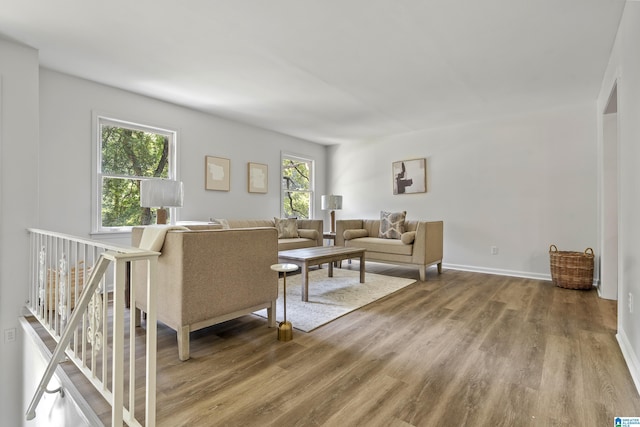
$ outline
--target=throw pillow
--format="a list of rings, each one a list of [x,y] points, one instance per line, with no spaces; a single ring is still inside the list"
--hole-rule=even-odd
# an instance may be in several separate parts
[[[406,215],[406,211],[400,212],[391,212],[381,211],[380,216],[380,224],[379,237],[389,239],[400,239],[402,234],[404,231],[404,223]]]
[[[415,239],[416,232],[414,231],[409,231],[411,232],[406,232],[401,235],[401,240],[403,244],[407,244],[408,245],[413,243]]]
[[[144,227],[138,247],[142,249],[157,252],[161,251],[165,241],[166,233],[171,230],[181,230],[188,231],[189,229],[183,226],[161,225],[151,225]]]
[[[297,238],[299,237],[297,225],[297,219],[293,218],[284,218],[282,219],[278,218],[274,218],[275,226],[278,232],[278,238]]]
[[[317,240],[319,234],[317,230],[313,229],[298,229],[298,234],[300,238],[310,239],[313,240]]]
[[[344,231],[343,236],[345,240],[349,240],[358,238],[367,237],[368,237],[368,231],[365,229],[350,229]]]

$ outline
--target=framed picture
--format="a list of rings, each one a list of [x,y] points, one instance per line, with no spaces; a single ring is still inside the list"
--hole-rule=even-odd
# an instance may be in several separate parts
[[[267,193],[268,189],[268,166],[264,164],[248,162],[248,193]]]
[[[230,191],[230,160],[228,159],[210,156],[205,156],[205,190]]]
[[[393,195],[402,194],[422,193],[426,192],[426,159],[424,158],[392,162]]]

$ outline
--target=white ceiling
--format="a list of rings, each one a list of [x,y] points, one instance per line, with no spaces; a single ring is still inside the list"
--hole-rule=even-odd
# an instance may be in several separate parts
[[[39,49],[41,66],[309,140],[329,144],[361,140],[498,116],[596,100],[624,5],[624,0],[180,0],[0,0],[0,35]]]

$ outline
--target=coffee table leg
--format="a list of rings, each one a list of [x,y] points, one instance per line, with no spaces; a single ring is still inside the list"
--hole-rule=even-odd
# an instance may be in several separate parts
[[[333,262],[329,262],[328,265],[328,277],[333,277]]]
[[[308,301],[308,295],[309,271],[309,267],[308,263],[305,262],[303,265],[302,280],[302,288],[301,292],[302,296],[302,301]]]
[[[365,283],[365,259],[364,254],[360,256],[360,283]]]

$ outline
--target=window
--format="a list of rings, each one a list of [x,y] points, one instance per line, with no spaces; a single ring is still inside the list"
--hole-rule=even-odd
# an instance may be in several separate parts
[[[97,116],[97,165],[96,196],[95,231],[102,232],[125,231],[136,225],[144,225],[155,223],[155,210],[140,207],[140,182],[144,179],[176,179],[175,148],[176,132],[145,126]]]
[[[282,217],[295,217],[303,219],[308,219],[312,217],[313,183],[313,161],[311,160],[289,155],[282,155]]]

